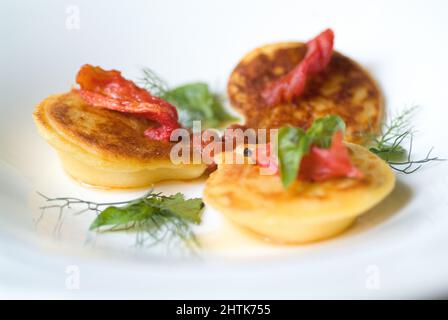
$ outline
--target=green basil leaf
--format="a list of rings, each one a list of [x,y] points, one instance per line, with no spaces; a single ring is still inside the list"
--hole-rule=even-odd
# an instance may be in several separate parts
[[[204,206],[204,204],[200,198],[194,198],[185,200],[184,195],[180,193],[174,195],[166,198],[158,199],[150,199],[152,205],[157,207],[161,210],[177,216],[194,223],[200,223],[201,219],[201,211]]]
[[[222,126],[230,122],[238,121],[238,119],[230,115],[225,109],[219,97],[213,94],[206,83],[191,83],[174,88],[165,92],[161,97],[174,105],[178,109],[179,117],[179,121],[183,127],[191,128],[195,120],[202,121],[205,128],[218,127]]]
[[[300,169],[300,164],[303,157],[309,152],[311,145],[315,145],[321,148],[329,148],[331,145],[334,133],[338,131],[345,132],[345,122],[338,116],[331,115],[317,119],[306,132],[302,128],[286,127],[279,129],[278,140],[278,154],[281,179],[284,186],[287,187],[296,179]]]
[[[407,155],[407,150],[401,146],[399,145],[395,145],[381,144],[380,146],[372,147],[368,148],[370,149],[368,150],[377,155],[381,158],[386,161],[401,161],[405,159]]]
[[[339,116],[335,115],[329,115],[318,119],[314,121],[312,125],[307,131],[307,135],[312,139],[312,143],[322,148],[329,148],[331,145],[333,134],[339,131],[345,132],[345,124],[343,120]]]
[[[127,205],[122,207],[110,206],[101,212],[90,226],[90,230],[97,229],[108,226],[115,230],[122,228],[129,228],[139,222],[151,222],[151,219],[168,223],[177,219],[198,224],[201,222],[201,213],[204,206],[201,198],[185,199],[183,194],[178,193],[174,195],[165,197],[151,194],[131,202]]]
[[[296,179],[300,168],[300,164],[302,157],[308,153],[311,146],[312,141],[303,129],[291,127],[284,127],[279,129],[278,136],[278,154],[281,179],[284,186],[287,187]]]
[[[97,229],[101,227],[107,226],[111,226],[115,228],[123,228],[128,226],[136,222],[142,221],[147,219],[154,214],[157,209],[148,205],[142,201],[138,201],[129,204],[123,207],[118,207],[112,206],[108,207],[100,213],[90,226],[90,230]]]

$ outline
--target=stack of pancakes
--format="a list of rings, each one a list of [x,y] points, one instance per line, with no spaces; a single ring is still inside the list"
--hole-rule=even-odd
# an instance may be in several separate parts
[[[242,227],[270,240],[283,243],[300,243],[316,241],[336,235],[350,226],[357,217],[384,199],[394,188],[395,178],[389,166],[378,157],[359,145],[347,142],[351,161],[365,176],[361,179],[337,178],[321,182],[295,181],[289,188],[285,189],[278,175],[262,175],[258,166],[250,165],[220,164],[217,171],[211,174],[206,183],[205,198],[206,203],[216,208],[233,222]],[[280,78],[300,63],[306,54],[306,44],[296,42],[272,44],[256,49],[245,56],[232,72],[228,84],[228,93],[232,106],[245,116],[245,127],[266,129],[277,128],[288,125],[307,128],[318,118],[331,114],[341,116],[347,125],[345,141],[363,144],[365,138],[380,131],[383,111],[382,97],[379,89],[369,74],[355,62],[335,51],[328,65],[323,71],[308,78],[303,94],[295,98],[292,102],[269,106],[262,97],[262,93],[267,84]]]
[[[338,178],[320,182],[297,181],[286,190],[277,175],[260,175],[258,166],[246,164],[219,164],[218,168],[208,179],[205,190],[205,201],[218,209],[234,222],[269,239],[289,243],[314,241],[332,236],[342,231],[352,224],[355,218],[382,200],[394,187],[395,178],[387,164],[364,148],[358,145],[347,143],[352,163],[365,174],[363,179]],[[72,92],[51,96],[37,106],[34,115],[35,120],[41,133],[57,151],[68,174],[81,181],[94,186],[123,188],[147,186],[158,181],[170,179],[193,179],[202,175],[206,168],[206,164],[173,164],[169,158],[174,143],[147,139],[144,134],[146,128],[158,125],[141,117],[90,106],[82,100],[78,93]],[[268,106],[262,97],[262,92],[267,84],[278,79],[293,69],[304,58],[307,48],[302,42],[272,44],[256,49],[245,56],[232,72],[228,84],[228,93],[231,103],[245,118],[244,127],[269,129],[290,125],[308,128],[315,119],[331,114],[340,115],[346,123],[346,141],[362,144],[364,137],[380,131],[383,111],[383,103],[380,91],[368,73],[356,63],[338,52],[334,52],[328,65],[323,71],[308,78],[304,92],[291,102]]]

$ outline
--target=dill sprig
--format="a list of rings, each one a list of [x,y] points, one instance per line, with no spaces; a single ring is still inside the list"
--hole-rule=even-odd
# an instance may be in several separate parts
[[[129,201],[109,202],[94,202],[72,197],[63,197],[51,198],[38,192],[48,204],[40,207],[41,215],[37,221],[41,219],[46,210],[53,209],[58,209],[58,222],[54,232],[59,232],[62,225],[65,212],[76,207],[82,207],[72,214],[79,215],[86,212],[92,212],[97,215],[90,227],[91,231],[101,232],[116,231],[133,231],[136,235],[136,246],[143,247],[150,247],[162,243],[170,247],[174,244],[179,245],[195,250],[199,248],[199,243],[191,226],[201,223],[201,215],[204,204],[200,198],[187,199],[180,193],[170,196],[166,196],[160,193],[156,193],[152,190],[141,197]]]
[[[164,80],[156,73],[151,69],[150,68],[144,67],[142,70],[143,76],[142,74],[142,78],[139,79],[139,83],[148,91],[153,95],[160,97],[164,96],[169,90],[169,87],[165,80]]]
[[[152,70],[148,68],[142,68],[142,78],[139,79],[139,83],[148,91],[153,95],[157,96],[167,101],[176,107],[179,115],[179,123],[186,128],[192,128],[194,121],[201,121],[204,128],[213,128],[222,127],[227,124],[239,121],[239,119],[231,115],[224,106],[224,100],[222,96],[213,92],[207,84],[203,82],[188,83],[172,88],[159,76]]]
[[[413,154],[413,141],[415,132],[411,124],[413,115],[419,106],[413,106],[413,107],[405,109],[399,114],[383,125],[381,134],[377,136],[373,135],[367,138],[369,150],[377,155],[387,162],[392,169],[407,174],[413,173],[420,169],[424,164],[435,161],[442,161],[446,160],[435,156],[431,156],[434,147],[431,147],[424,158],[414,159]]]

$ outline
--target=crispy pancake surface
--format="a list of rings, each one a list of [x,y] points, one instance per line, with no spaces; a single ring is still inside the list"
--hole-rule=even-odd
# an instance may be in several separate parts
[[[352,163],[364,173],[364,178],[360,179],[341,178],[318,182],[297,181],[287,189],[284,188],[278,175],[261,175],[257,165],[243,164],[220,164],[217,171],[213,172],[206,183],[204,198],[206,203],[216,208],[236,224],[272,240],[285,243],[300,243],[314,241],[330,237],[344,230],[354,222],[355,218],[378,203],[393,190],[395,182],[394,175],[386,163],[363,147],[347,143]]]
[[[37,106],[34,113],[34,118],[39,130],[47,140],[51,144],[56,148],[67,172],[74,177],[88,184],[105,187],[138,187],[145,186],[157,181],[168,179],[190,179],[201,175],[205,169],[205,165],[173,165],[170,160],[170,152],[173,144],[167,142],[150,140],[144,136],[144,132],[148,127],[157,125],[145,119],[109,110],[92,107],[85,103],[75,91],[69,93],[51,96]]]
[[[254,50],[245,56],[234,69],[228,81],[228,93],[231,104],[245,116],[246,122],[245,126],[252,128],[278,128],[285,125],[291,125],[306,128],[317,118],[330,114],[335,114],[341,116],[347,124],[346,140],[350,142],[362,143],[365,133],[379,132],[383,110],[383,100],[379,89],[369,74],[353,61],[338,52],[334,52],[329,64],[324,71],[309,77],[303,94],[295,99],[290,103],[283,103],[272,107],[267,105],[261,95],[262,91],[268,83],[274,81],[290,71],[303,59],[306,53],[306,44],[295,42],[268,45]]]

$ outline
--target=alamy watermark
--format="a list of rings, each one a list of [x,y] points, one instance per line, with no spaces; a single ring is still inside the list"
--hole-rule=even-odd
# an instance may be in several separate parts
[[[366,267],[365,272],[366,275],[365,284],[366,289],[371,290],[380,290],[381,288],[381,275],[380,268],[376,265],[370,265]]]
[[[170,155],[170,159],[173,164],[204,164],[208,165],[215,164],[262,164],[260,167],[260,173],[266,175],[271,175],[277,173],[276,158],[276,149],[277,129],[268,129],[234,128],[226,128],[221,136],[218,131],[212,129],[202,130],[201,121],[194,121],[192,129],[179,128],[172,131],[170,141],[176,143],[171,150]]]
[[[66,7],[65,12],[66,15],[65,24],[66,29],[70,31],[75,30],[79,30],[80,28],[80,9],[78,6],[74,5],[70,5]]]
[[[80,288],[80,270],[79,266],[75,265],[70,265],[65,268],[66,279],[65,277],[65,286],[67,290],[79,290]]]

